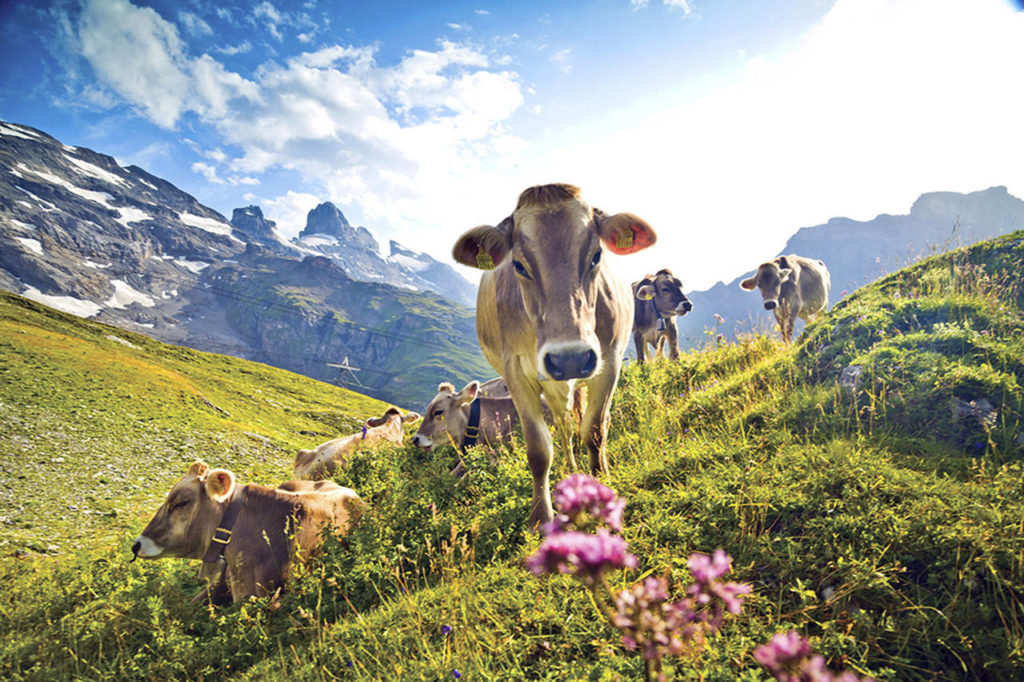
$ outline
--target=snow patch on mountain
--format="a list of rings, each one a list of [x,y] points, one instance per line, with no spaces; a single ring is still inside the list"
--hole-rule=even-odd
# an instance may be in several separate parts
[[[115,287],[115,293],[104,303],[108,307],[122,309],[132,304],[136,303],[144,307],[152,307],[156,305],[154,300],[149,296],[135,289],[121,279],[113,279],[109,282]]]
[[[103,308],[94,302],[70,296],[55,296],[44,294],[34,287],[29,286],[20,294],[24,297],[37,302],[80,317],[87,318],[97,315]]]

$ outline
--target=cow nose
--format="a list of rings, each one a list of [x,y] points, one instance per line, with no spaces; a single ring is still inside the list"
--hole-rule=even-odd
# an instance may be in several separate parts
[[[679,304],[678,308],[682,313],[686,313],[692,310],[693,307],[691,302],[689,300],[685,300]]]
[[[567,351],[547,353],[544,358],[544,366],[547,373],[552,379],[560,381],[578,378],[587,378],[593,374],[597,366],[597,354],[592,348],[581,351]]]
[[[132,549],[133,555],[137,556],[141,548],[141,542],[137,539],[132,546]]]
[[[412,441],[415,447],[419,447],[425,449],[429,449],[432,443],[429,439],[424,437],[419,434],[414,434]]]
[[[773,300],[769,300],[764,302],[764,309],[767,310],[772,310],[777,307],[777,302]]]

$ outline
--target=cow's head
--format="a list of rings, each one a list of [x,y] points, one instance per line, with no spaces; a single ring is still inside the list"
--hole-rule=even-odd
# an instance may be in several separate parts
[[[415,423],[420,417],[419,413],[409,412],[403,416],[398,408],[393,407],[389,407],[381,417],[367,419],[365,423],[367,428],[388,427],[384,429],[387,439],[401,444],[403,434],[402,425]]]
[[[236,483],[233,473],[224,469],[210,469],[203,461],[195,461],[186,474],[171,490],[166,499],[153,518],[133,544],[132,551],[138,557],[152,559],[167,557],[198,558],[202,557],[223,514],[224,506],[233,493]]]
[[[635,297],[639,300],[652,301],[656,311],[660,317],[669,317],[675,315],[684,315],[692,309],[692,304],[682,291],[682,285],[680,280],[672,275],[668,269],[662,269],[654,275],[649,275],[633,285]]]
[[[783,283],[789,280],[792,272],[787,259],[783,256],[772,261],[761,264],[754,276],[739,282],[742,288],[749,291],[759,288],[763,299],[763,305],[766,310],[774,310],[779,304],[780,293]]]
[[[461,236],[453,249],[453,258],[463,264],[483,269],[510,268],[517,280],[526,311],[537,339],[537,364],[542,379],[564,380],[589,377],[597,371],[600,361],[600,345],[596,333],[596,304],[604,249],[617,254],[629,254],[651,246],[656,240],[655,232],[645,221],[630,213],[607,214],[591,207],[580,198],[578,188],[563,183],[529,188],[520,195],[516,211],[496,227],[484,225],[470,230]]]
[[[467,411],[462,408],[472,402],[477,396],[479,389],[479,382],[471,381],[458,393],[452,384],[446,382],[439,385],[437,395],[428,403],[423,421],[413,439],[413,444],[429,452],[436,446],[451,442],[458,446],[464,438],[469,418]]]

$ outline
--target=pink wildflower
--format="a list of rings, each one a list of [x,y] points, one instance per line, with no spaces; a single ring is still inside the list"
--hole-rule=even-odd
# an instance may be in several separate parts
[[[572,531],[555,533],[546,538],[535,554],[527,560],[527,567],[535,574],[560,572],[573,574],[589,585],[594,585],[607,570],[623,568],[634,568],[637,564],[636,557],[628,552],[625,540],[605,529],[599,529],[595,535]]]

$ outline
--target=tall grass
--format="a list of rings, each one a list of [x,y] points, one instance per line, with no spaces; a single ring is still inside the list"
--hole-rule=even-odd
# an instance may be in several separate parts
[[[848,297],[788,348],[770,337],[754,336],[684,354],[677,363],[662,361],[626,368],[613,405],[608,484],[628,499],[623,533],[640,565],[611,577],[620,589],[646,576],[665,576],[677,597],[689,582],[687,556],[723,547],[734,558],[732,578],[755,586],[743,613],[698,656],[667,661],[666,673],[679,679],[754,680],[767,678],[750,653],[775,633],[795,628],[832,666],[885,680],[1019,679],[1024,673],[1024,485],[1021,413],[1024,349],[1021,334],[1022,234],[926,260]],[[449,448],[427,456],[413,449],[362,449],[336,478],[370,503],[362,523],[347,537],[329,541],[320,559],[297,571],[286,592],[238,607],[195,609],[187,601],[200,587],[194,566],[184,562],[126,563],[127,546],[154,507],[121,505],[129,526],[109,544],[0,561],[0,577],[8,588],[0,599],[0,676],[11,679],[99,678],[378,679],[638,679],[644,665],[596,615],[589,594],[567,576],[533,577],[522,564],[539,542],[525,526],[531,484],[521,442],[495,460],[478,448],[468,454],[469,477],[457,482],[448,472],[457,455]],[[216,442],[195,441],[190,453],[230,467],[232,454]],[[954,417],[953,400],[990,404],[994,412]],[[859,383],[841,386],[843,369],[860,367]],[[556,455],[559,476],[568,471]]]

